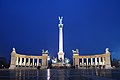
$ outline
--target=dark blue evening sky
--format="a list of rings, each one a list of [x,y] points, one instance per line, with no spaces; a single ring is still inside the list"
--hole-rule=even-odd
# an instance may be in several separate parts
[[[120,59],[120,6],[120,0],[0,0],[0,56],[5,57],[8,59],[10,58],[10,54],[12,50],[13,47],[15,47],[17,51],[17,53],[33,55],[41,55],[41,50],[44,49],[48,49],[50,57],[55,56],[57,56],[58,48],[58,20],[58,16],[63,16],[64,18],[63,22],[64,24],[64,29],[63,27],[64,35],[64,48],[65,56],[71,59],[72,57],[72,49],[74,49],[78,48],[80,51],[80,55],[89,54],[95,54],[104,53],[106,47],[109,47],[111,52],[112,52],[112,57]]]

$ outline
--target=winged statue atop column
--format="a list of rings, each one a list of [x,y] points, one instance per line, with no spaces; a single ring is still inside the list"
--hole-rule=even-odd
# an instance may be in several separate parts
[[[63,17],[60,17],[59,15],[59,23],[62,24]]]

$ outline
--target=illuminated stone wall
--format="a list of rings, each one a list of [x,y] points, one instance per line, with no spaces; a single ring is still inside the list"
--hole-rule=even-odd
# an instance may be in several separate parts
[[[47,68],[48,64],[47,60],[48,56],[48,53],[42,53],[42,56],[37,56],[27,55],[17,54],[14,48],[13,49],[13,50],[11,54],[11,60],[9,69],[13,69],[21,67],[36,67],[40,66],[44,68]],[[38,61],[42,60],[41,63]]]
[[[103,54],[93,55],[81,56],[80,57],[79,52],[75,51],[73,53],[73,66],[75,66],[79,68],[82,67],[80,68],[84,67],[82,68],[87,67],[96,67],[97,69],[97,67],[101,68],[110,69],[111,67],[110,53],[108,48],[106,48],[106,52]]]

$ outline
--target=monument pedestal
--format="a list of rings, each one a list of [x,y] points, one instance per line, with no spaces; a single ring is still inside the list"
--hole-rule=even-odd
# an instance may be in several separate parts
[[[53,66],[51,67],[56,68],[67,68],[72,66],[69,64],[64,64],[61,62],[59,62],[51,65]]]
[[[63,17],[59,17],[59,25],[58,23],[59,31],[59,46],[58,59],[57,57],[58,61],[57,60],[53,60],[53,62],[52,67],[57,68],[65,68],[70,66],[71,65],[67,63],[69,62],[66,63],[64,57],[63,44],[63,29],[62,31],[63,27],[63,22],[62,24]]]
[[[64,61],[64,53],[62,52],[58,52],[58,59],[62,61],[63,59]]]
[[[41,66],[41,69],[47,69],[48,66]]]
[[[52,64],[52,67],[60,67],[64,66],[62,62],[57,62],[59,63]]]

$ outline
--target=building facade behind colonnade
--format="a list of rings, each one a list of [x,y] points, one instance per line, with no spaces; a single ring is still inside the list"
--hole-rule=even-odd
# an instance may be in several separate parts
[[[101,68],[107,69],[111,69],[112,68],[111,65],[110,55],[109,48],[106,48],[106,50],[104,54],[100,54],[96,55],[98,54],[94,55],[80,56],[79,53],[78,49],[74,50],[76,51],[72,50],[73,52],[73,66],[83,69],[87,68],[91,69],[89,68],[96,68],[103,69]]]
[[[47,68],[48,64],[47,57],[48,59],[48,51],[46,50],[45,52],[43,49],[42,54],[42,56],[38,56],[24,55],[16,53],[16,51],[14,47],[13,50],[11,54],[11,60],[9,69],[13,69],[22,68],[24,67],[25,69],[28,68],[28,69],[33,68],[37,68],[38,66],[42,68]]]

